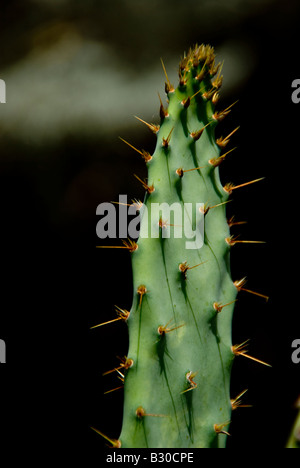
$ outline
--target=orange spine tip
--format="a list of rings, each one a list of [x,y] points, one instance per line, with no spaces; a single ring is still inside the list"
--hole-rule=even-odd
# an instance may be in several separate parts
[[[103,323],[102,323],[95,325],[89,328],[92,329],[106,325],[117,321],[122,320],[122,318],[120,317],[117,318]]]
[[[164,107],[160,96],[158,92],[158,94],[160,102],[160,112],[159,110],[160,118],[163,120],[165,118],[169,116],[168,110]]]
[[[181,103],[184,108],[186,109],[190,106],[191,100],[191,98],[189,97],[185,99],[181,102]]]
[[[165,86],[165,90],[167,94],[171,92],[171,93],[175,91],[175,89],[173,85],[171,85],[169,78],[167,74],[165,66],[162,58],[161,57],[161,62],[166,79],[167,80]]]
[[[251,356],[247,354],[247,350],[245,348],[246,343],[250,340],[248,340],[241,344],[232,346],[232,351],[235,356],[243,356],[258,363],[262,364],[268,367],[272,367],[271,365],[263,361]]]
[[[176,172],[181,178],[184,174],[184,173],[202,169],[206,167],[207,166],[198,166],[200,167],[196,167],[191,169],[184,170],[181,168],[177,169]]]
[[[179,168],[176,170],[176,174],[180,177],[182,178],[184,174],[185,171],[181,168]]]
[[[219,121],[223,120],[231,111],[231,108],[239,101],[236,101],[225,109],[223,111],[215,112],[212,117],[214,120]]]
[[[239,126],[235,129],[226,137],[225,138],[221,137],[216,140],[216,144],[220,147],[223,148],[229,143],[230,139],[230,137],[241,127]]]
[[[161,326],[161,324],[158,328],[158,334],[160,335],[164,335],[171,332],[184,326],[186,324],[182,324],[178,326],[170,328],[168,326],[172,321],[171,319],[165,326]]]
[[[132,241],[129,239],[128,241],[122,240],[122,241],[124,245],[122,246],[96,246],[96,248],[100,248],[115,249],[125,249],[129,251],[130,252],[132,252],[138,249],[138,245],[136,242]]]
[[[231,202],[233,200],[227,200],[227,201],[211,206],[210,206],[207,204],[206,204],[202,207],[199,208],[199,210],[202,214],[206,215],[209,211],[210,210],[215,208],[226,204]]]
[[[115,322],[120,320],[125,321],[127,320],[130,314],[130,312],[126,310],[123,310],[116,306],[115,305],[118,316],[118,318],[112,320],[90,327],[90,329],[96,328],[101,326]]]
[[[226,192],[230,194],[232,193],[232,191],[249,185],[255,183],[264,179],[264,177],[262,178],[257,179],[235,186],[235,185],[231,183],[227,183],[223,188],[225,191]]]
[[[225,423],[219,424],[214,424],[214,429],[217,434],[223,434],[229,436],[231,435],[226,431],[225,432],[224,428],[229,425],[229,422]]]
[[[186,279],[186,274],[187,270],[190,270],[199,266],[207,262],[208,261],[202,262],[194,266],[190,267],[185,260],[185,262],[184,262],[179,264],[179,271],[183,274],[185,279]]]
[[[141,306],[142,300],[144,295],[148,292],[146,287],[145,285],[141,285],[137,288],[137,292],[140,297],[139,303],[139,307]]]
[[[213,158],[208,161],[209,163],[215,167],[219,166],[224,160],[227,155],[236,149],[236,148],[237,147],[233,148],[226,153],[222,155],[217,158]]]
[[[217,104],[220,98],[220,94],[217,92],[216,91],[212,97],[212,102],[215,106]]]
[[[233,246],[238,243],[242,244],[258,244],[265,243],[265,241],[261,241],[243,240],[239,240],[235,237],[232,236],[225,238],[226,243],[231,246]]]
[[[242,396],[248,391],[247,389],[243,391],[235,398],[230,400],[232,409],[233,411],[239,408],[249,408],[253,406],[251,405],[247,405],[241,404],[241,400]]]
[[[104,395],[108,394],[113,392],[124,388],[124,385],[121,385],[121,386],[114,388],[105,392],[104,391]]]
[[[246,289],[243,287],[246,282],[246,278],[244,278],[240,280],[234,282],[234,284],[236,287],[238,291],[242,291],[247,292],[254,295],[264,298],[267,302],[269,300],[269,296],[263,294],[247,289]]]
[[[162,143],[163,147],[168,148],[170,141],[172,133],[175,127],[173,127],[169,133],[166,139],[164,137]]]
[[[151,124],[147,122],[136,116],[135,117],[135,118],[146,125],[150,130],[152,132],[155,134],[157,134],[160,128],[160,125],[156,125],[151,123]]]
[[[135,174],[134,175],[134,176],[143,186],[146,191],[150,194],[155,191],[154,185],[149,186],[146,182],[142,180]]]
[[[128,358],[125,356],[124,358],[120,359],[120,365],[117,367],[104,373],[103,372],[103,376],[112,373],[121,369],[125,369],[126,370],[132,367],[134,363],[134,361],[133,360]],[[121,377],[124,378],[123,374],[121,374]]]
[[[235,219],[233,215],[227,222],[229,227],[235,226],[236,225],[240,225],[247,224],[247,221],[237,221],[237,222],[233,220]]]
[[[103,433],[97,429],[93,427],[90,428],[94,431],[110,443],[112,444],[112,448],[121,448],[121,441],[119,440],[110,438]]]
[[[237,300],[237,299],[232,301],[227,303],[228,304],[223,304],[215,302],[213,304],[213,308],[219,313],[221,312],[223,308],[228,306],[236,302]]]
[[[200,138],[203,133],[204,129],[208,127],[213,121],[214,120],[210,120],[206,125],[199,130],[195,132],[191,132],[190,134],[191,138],[193,138],[194,141],[196,141]]]
[[[120,137],[119,137],[121,141],[123,141],[125,143],[134,150],[140,154],[145,161],[146,163],[152,160],[152,157],[149,152],[148,152],[144,150],[139,150],[132,145],[128,142],[122,138]]]
[[[181,392],[181,394],[182,394],[197,388],[197,383],[193,380],[197,374],[197,372],[191,372],[191,371],[186,374],[186,379],[188,383],[190,386],[189,388]]]
[[[136,415],[138,419],[142,419],[147,416],[156,417],[168,417],[167,415],[159,414],[146,413],[146,412],[142,406],[141,406],[136,409]]]

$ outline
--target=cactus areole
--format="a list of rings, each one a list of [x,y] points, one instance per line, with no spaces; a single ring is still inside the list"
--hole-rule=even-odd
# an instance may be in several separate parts
[[[234,186],[220,184],[219,167],[229,152],[226,146],[232,133],[225,138],[215,139],[215,127],[231,110],[232,105],[223,110],[215,110],[222,81],[220,64],[216,66],[213,48],[207,45],[196,46],[181,61],[179,67],[179,85],[174,88],[166,75],[167,106],[160,105],[160,125],[146,124],[157,135],[157,144],[153,154],[142,151],[148,171],[147,182],[143,182],[146,191],[141,214],[140,236],[137,242],[128,244],[132,261],[134,295],[131,310],[126,316],[129,335],[129,348],[122,371],[124,378],[124,400],[123,421],[120,436],[112,445],[125,448],[225,448],[233,406],[230,396],[230,377],[233,361],[240,348],[232,346],[232,318],[234,306],[241,282],[233,282],[230,271],[230,251],[234,242],[230,234],[230,225],[226,217],[226,205]],[[182,206],[180,220],[170,208],[174,204]]]

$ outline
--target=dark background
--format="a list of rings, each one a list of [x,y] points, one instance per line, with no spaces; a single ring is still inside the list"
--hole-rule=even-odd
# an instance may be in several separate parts
[[[5,441],[17,440],[30,457],[37,445],[45,447],[45,455],[75,456],[83,454],[91,460],[107,446],[101,437],[91,430],[90,425],[117,439],[122,418],[122,390],[103,396],[105,391],[118,386],[119,380],[114,375],[102,377],[102,373],[116,365],[117,357],[127,353],[127,327],[120,322],[93,330],[88,329],[94,324],[114,318],[114,305],[129,309],[132,297],[130,256],[126,251],[94,249],[100,242],[95,233],[97,204],[118,199],[118,194],[128,194],[128,198],[143,198],[143,192],[132,174],[147,175],[140,157],[118,140],[119,136],[151,152],[155,146],[155,137],[132,116],[137,115],[146,120],[158,122],[158,91],[163,95],[164,77],[160,62],[163,58],[171,80],[177,85],[176,66],[183,53],[196,42],[214,45],[219,60],[224,60],[224,81],[220,109],[240,99],[217,131],[218,135],[226,135],[240,124],[230,146],[238,146],[221,167],[221,181],[240,183],[263,176],[265,180],[235,192],[227,213],[249,223],[232,229],[243,238],[268,241],[265,245],[236,245],[232,252],[232,275],[234,280],[247,276],[247,287],[270,296],[269,302],[241,291],[234,315],[233,340],[239,344],[250,337],[249,353],[273,365],[271,369],[239,357],[234,364],[232,376],[232,396],[248,388],[243,402],[254,406],[238,410],[233,415],[228,448],[266,449],[284,447],[295,414],[293,404],[299,393],[299,367],[291,362],[291,342],[299,337],[298,280],[299,242],[298,225],[298,135],[300,106],[291,102],[292,80],[300,78],[298,29],[299,1],[199,1],[107,2],[59,1],[1,2],[1,39],[0,76],[7,84],[7,103],[0,106],[1,294],[0,337],[6,341],[8,362],[0,367],[1,430]]]

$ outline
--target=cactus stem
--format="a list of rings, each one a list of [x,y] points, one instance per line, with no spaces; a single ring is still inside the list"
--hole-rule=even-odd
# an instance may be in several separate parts
[[[112,448],[121,448],[121,441],[119,440],[110,438],[103,433],[97,429],[96,429],[93,427],[90,428],[93,430],[102,437],[110,443],[112,444]]]
[[[147,122],[136,116],[134,116],[136,119],[143,123],[155,134],[157,134],[160,128],[160,125],[150,124]]]
[[[161,62],[165,76],[167,81],[165,85],[165,89],[167,94],[175,91],[175,89],[173,85],[171,85],[169,78],[167,74],[165,66],[162,58],[161,57]]]
[[[227,183],[223,188],[228,194],[231,194],[233,190],[238,189],[251,184],[255,183],[264,179],[264,177],[257,179],[241,184],[237,186],[231,183]]]
[[[217,434],[223,434],[229,436],[231,435],[226,431],[224,431],[224,427],[228,426],[231,423],[229,422],[225,422],[227,423],[218,424],[214,424],[214,429]]]
[[[219,166],[224,160],[227,155],[236,149],[236,147],[233,148],[224,154],[220,156],[217,158],[213,158],[208,161],[209,163],[215,167]]]
[[[155,227],[154,236],[139,236],[139,251],[132,257],[133,289],[132,313],[128,321],[129,345],[127,355],[134,359],[133,368],[127,370],[117,361],[115,368],[118,377],[125,380],[124,395],[124,415],[120,439],[124,448],[160,448],[225,447],[233,407],[241,406],[239,398],[230,400],[230,375],[235,355],[248,355],[243,345],[232,348],[232,318],[238,290],[244,289],[244,281],[234,283],[230,271],[230,244],[238,241],[231,234],[226,216],[225,204],[232,201],[226,190],[231,193],[236,186],[227,183],[223,192],[218,165],[235,149],[230,142],[237,129],[228,131],[216,143],[215,130],[218,122],[230,113],[236,103],[223,105],[217,110],[214,105],[219,100],[219,90],[222,84],[222,63],[216,67],[214,49],[206,45],[196,46],[185,53],[179,65],[179,85],[174,91],[163,63],[166,97],[158,94],[160,105],[158,109],[161,120],[159,128],[140,119],[152,132],[158,133],[152,162],[147,165],[148,173],[147,178],[135,176],[146,190],[144,204],[152,216],[159,210],[155,220],[151,215],[151,227],[147,216],[141,219],[141,233],[148,233]],[[171,211],[174,203],[179,203],[183,209],[188,202],[194,213],[185,210],[187,229],[182,236],[170,236],[171,226],[182,224]],[[199,227],[201,231],[192,244],[185,241],[193,231]],[[168,414],[168,419],[157,421],[149,416],[164,417]],[[187,179],[181,180],[186,172],[191,172]],[[158,396],[150,389],[155,386]],[[139,154],[144,158],[144,152],[138,149]],[[219,210],[208,211],[219,206]]]
[[[254,361],[269,367],[273,367],[271,365],[265,362],[258,359],[247,354],[246,355],[247,351],[245,348],[246,343],[250,340],[247,340],[241,344],[232,346],[232,351],[234,355],[239,356],[237,355],[243,356]]]
[[[148,186],[146,182],[141,180],[135,173],[134,175],[138,181],[142,184],[146,191],[150,194],[153,192],[154,192],[155,189],[153,185],[149,186]]]
[[[220,147],[223,148],[229,143],[230,139],[230,137],[241,127],[239,126],[236,128],[226,137],[225,138],[221,137],[216,140],[216,144]]]

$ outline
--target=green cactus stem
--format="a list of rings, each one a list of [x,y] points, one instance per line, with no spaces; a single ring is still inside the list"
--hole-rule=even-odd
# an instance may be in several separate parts
[[[245,282],[233,282],[230,270],[230,250],[239,240],[232,237],[226,215],[226,205],[233,190],[237,188],[231,184],[221,185],[218,168],[232,150],[225,149],[234,131],[225,138],[215,139],[215,128],[231,111],[232,105],[223,110],[215,110],[222,81],[220,64],[216,65],[213,47],[197,44],[181,61],[179,67],[179,84],[175,90],[167,77],[165,88],[169,105],[160,105],[160,125],[146,124],[158,136],[154,154],[139,151],[146,163],[148,171],[148,182],[140,180],[146,191],[143,205],[139,206],[141,215],[141,228],[138,243],[131,243],[134,300],[127,321],[129,336],[128,358],[132,364],[124,369],[124,409],[122,430],[118,441],[122,448],[223,448],[226,444],[233,405],[230,396],[230,378],[233,361],[237,355],[245,355],[244,346],[232,346],[232,317],[237,294]]]

